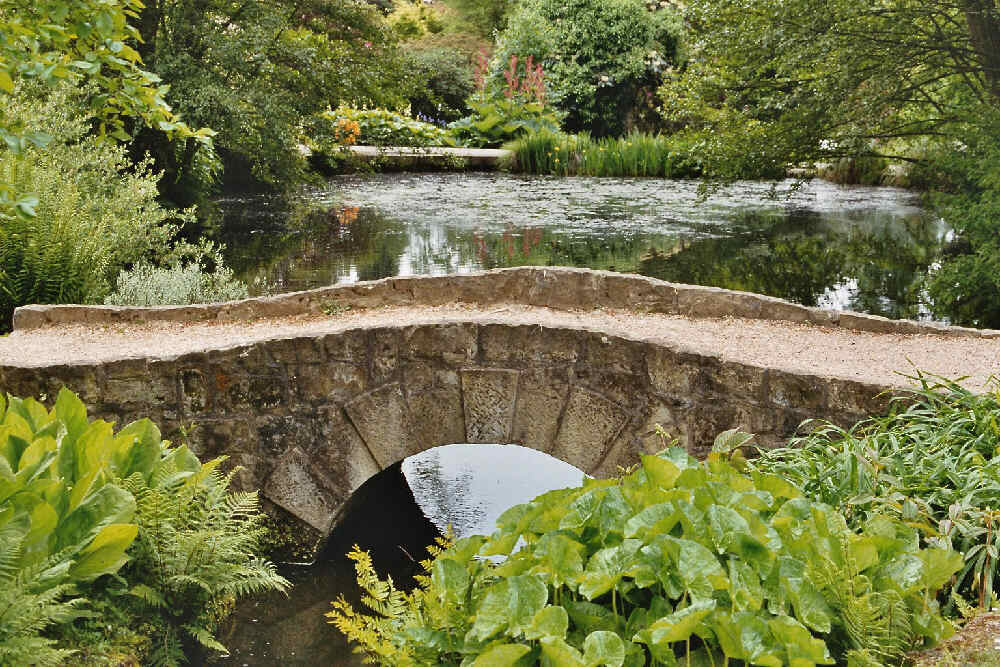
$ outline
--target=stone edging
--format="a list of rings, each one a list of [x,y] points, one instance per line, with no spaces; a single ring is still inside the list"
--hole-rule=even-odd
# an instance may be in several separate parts
[[[125,323],[231,321],[325,313],[342,308],[366,308],[390,305],[439,305],[458,302],[486,306],[499,303],[518,303],[568,310],[603,308],[670,314],[695,318],[734,317],[804,323],[860,331],[895,334],[920,334],[976,338],[1000,338],[1000,331],[951,326],[907,320],[893,320],[878,316],[806,307],[777,298],[726,289],[672,283],[638,275],[562,267],[520,267],[465,274],[397,277],[224,303],[183,306],[135,307],[127,306],[33,305],[17,308],[13,317],[14,332],[68,324],[108,325]]]

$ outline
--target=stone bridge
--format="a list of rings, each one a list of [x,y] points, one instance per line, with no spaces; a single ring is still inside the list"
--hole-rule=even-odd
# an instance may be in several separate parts
[[[168,434],[182,432],[201,457],[225,454],[243,469],[240,480],[324,536],[344,502],[370,476],[407,456],[437,445],[456,443],[517,443],[546,452],[597,476],[610,475],[663,445],[657,424],[696,454],[703,454],[719,431],[738,426],[755,433],[765,446],[782,442],[807,418],[825,418],[844,425],[885,409],[888,391],[905,384],[904,379],[869,369],[853,376],[831,361],[823,367],[823,341],[836,335],[898,353],[883,360],[883,367],[925,352],[966,359],[982,374],[994,372],[999,334],[806,308],[768,297],[711,288],[677,285],[635,276],[571,269],[524,268],[435,278],[399,278],[217,305],[155,308],[32,306],[17,310],[13,335],[0,339],[0,389],[16,395],[52,395],[63,384],[81,394],[93,413],[121,423],[148,415]],[[702,340],[710,329],[759,326],[778,332],[755,357],[738,341],[726,349]]]

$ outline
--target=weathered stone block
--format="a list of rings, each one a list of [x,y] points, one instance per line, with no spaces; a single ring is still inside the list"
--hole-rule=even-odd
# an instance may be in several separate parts
[[[688,352],[681,351],[665,346],[658,346],[649,344],[647,348],[646,360],[648,377],[654,391],[665,396],[677,396],[686,397],[691,395],[694,379],[698,374],[702,357]]]
[[[415,437],[407,406],[400,384],[396,382],[381,387],[362,395],[345,405],[346,413],[380,466],[384,468],[422,450]]]
[[[319,339],[324,346],[329,359],[353,363],[363,366],[367,366],[369,354],[370,337],[368,330],[360,329],[353,329],[345,331],[326,335]]]
[[[602,291],[598,305],[616,309],[636,309],[662,313],[677,313],[677,290],[675,285],[638,276],[610,273],[603,273]]]
[[[440,445],[464,442],[466,433],[463,408],[461,383],[457,372],[449,369],[436,370],[428,364],[419,362],[404,363],[403,372],[405,394],[414,431],[422,449]]]
[[[181,404],[185,414],[191,415],[211,410],[210,393],[206,377],[202,370],[194,368],[186,368],[179,372],[181,395]]]
[[[725,360],[716,357],[703,357],[697,373],[693,378],[691,385],[693,392],[699,395],[732,398],[760,403],[767,401],[765,393],[767,369]]]
[[[307,337],[290,337],[269,340],[261,345],[274,362],[282,364],[298,364],[321,363],[327,360],[323,344],[318,339]]]
[[[317,478],[317,482],[323,485],[332,500],[339,506],[348,500],[351,494],[370,478],[380,471],[379,465],[354,427],[347,418],[343,409],[337,406],[332,406],[320,410],[317,416],[317,428],[319,436],[302,449],[309,455],[314,469],[322,471],[322,476]]]
[[[546,369],[529,369],[522,372],[518,380],[517,399],[511,441],[541,451],[549,451],[554,447],[560,418],[569,390],[568,372],[566,368],[550,368]]]
[[[480,326],[480,341],[482,358],[488,363],[503,362],[519,365],[534,363],[551,364],[563,364],[575,362],[579,355],[580,335],[578,331],[530,325],[515,326],[491,323]]]
[[[290,384],[296,397],[300,400],[308,403],[338,401],[342,403],[366,391],[368,385],[364,369],[351,363],[332,361],[320,364],[301,364],[293,365],[288,368]]]
[[[326,533],[331,525],[336,507],[327,494],[313,478],[310,473],[312,464],[308,456],[297,448],[292,448],[281,459],[264,486],[263,493],[269,500],[282,507],[322,533]]]
[[[400,331],[396,329],[376,329],[371,331],[372,347],[372,355],[371,372],[372,384],[376,386],[395,379],[399,366]]]
[[[260,452],[258,432],[246,417],[241,417],[227,419],[199,420],[185,426],[186,435],[174,438],[188,445],[194,453],[204,460],[226,454],[244,453],[256,455]]]
[[[510,442],[517,390],[518,372],[513,370],[499,369],[465,369],[460,372],[461,377],[466,430],[466,443],[495,443],[502,444]]]
[[[478,349],[478,327],[473,324],[444,324],[440,325],[426,325],[407,327],[402,333],[401,354],[402,358],[415,359],[425,358],[438,359],[450,364],[461,365],[470,363],[476,358]]]
[[[826,404],[826,384],[823,379],[816,376],[795,374],[775,369],[768,369],[768,399],[771,404],[785,408],[812,411],[816,414],[822,414]]]
[[[573,387],[570,392],[560,425],[552,455],[573,465],[588,473],[595,471],[603,459],[610,441],[615,438],[628,420],[628,416],[618,405],[591,391],[578,387]]]
[[[888,410],[893,393],[878,385],[856,381],[832,378],[826,380],[828,395],[827,401],[832,412],[839,411],[854,413],[859,413],[872,416],[885,414]]]

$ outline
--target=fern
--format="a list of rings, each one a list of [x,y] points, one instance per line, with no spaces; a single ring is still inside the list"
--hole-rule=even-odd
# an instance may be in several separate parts
[[[221,459],[198,465],[192,470],[182,464],[183,458],[166,456],[147,481],[137,474],[121,481],[136,499],[139,534],[124,576],[130,581],[143,582],[130,590],[131,594],[157,622],[158,632],[150,659],[153,664],[171,666],[185,662],[183,647],[190,642],[225,653],[225,647],[213,636],[219,619],[214,611],[235,599],[270,590],[287,590],[289,584],[269,561],[255,556],[265,531],[256,493],[229,493],[234,471],[223,475],[218,469]]]
[[[20,545],[25,533],[24,527],[6,525],[0,532],[0,665],[60,665],[75,651],[56,648],[54,640],[43,637],[42,632],[48,627],[68,622],[79,616],[85,600],[78,597],[65,600],[72,588],[68,584],[46,585],[52,575],[46,571],[58,564],[59,554],[30,567],[19,567],[21,549]]]

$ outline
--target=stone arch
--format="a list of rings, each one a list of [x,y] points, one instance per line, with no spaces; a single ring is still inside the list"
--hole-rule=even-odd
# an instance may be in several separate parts
[[[150,355],[96,363],[0,366],[0,388],[18,395],[54,394],[64,384],[79,393],[95,414],[123,423],[148,415],[168,434],[187,429],[193,449],[201,456],[227,455],[244,469],[239,480],[247,488],[261,488],[265,497],[323,536],[329,531],[340,507],[362,483],[382,468],[432,446],[462,442],[512,442],[549,453],[595,476],[607,476],[663,445],[653,428],[660,423],[694,455],[704,455],[717,432],[738,426],[756,434],[763,444],[781,443],[805,418],[826,418],[845,425],[884,409],[886,386],[740,363],[649,337],[616,335],[584,326],[547,326],[481,316],[401,325],[377,325],[265,340],[168,357]],[[730,314],[835,324],[833,315],[760,296],[664,283],[644,278],[575,270],[519,269],[469,276],[393,280],[218,306],[157,309],[34,307],[19,312],[18,320],[28,328],[72,320],[109,322],[191,317],[196,319],[311,312],[333,294],[358,300],[359,307],[384,303],[443,303],[453,288],[475,303],[518,302],[570,307],[592,304],[620,307],[634,306],[681,314]],[[871,329],[883,321],[841,313],[839,325]],[[900,330],[924,325],[891,324]]]

